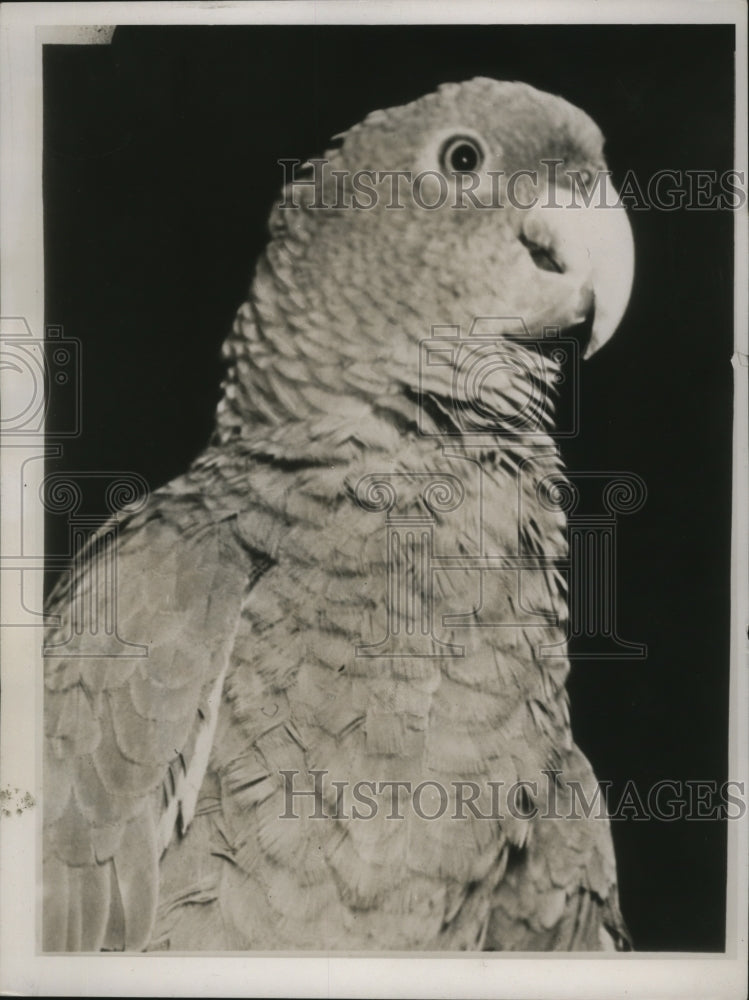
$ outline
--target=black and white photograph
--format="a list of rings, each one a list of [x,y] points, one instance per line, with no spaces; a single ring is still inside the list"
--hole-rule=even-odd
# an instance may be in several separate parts
[[[0,793],[3,989],[16,995],[613,996],[745,996],[747,939],[747,270],[746,10],[739,3],[496,3],[312,3],[3,5],[2,26],[2,547],[2,776]]]

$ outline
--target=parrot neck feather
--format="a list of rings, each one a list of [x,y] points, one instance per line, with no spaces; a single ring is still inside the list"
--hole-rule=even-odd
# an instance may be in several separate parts
[[[276,232],[258,263],[249,297],[239,310],[222,354],[228,363],[212,444],[224,445],[237,440],[251,442],[276,458],[320,460],[352,455],[356,449],[386,444],[398,450],[398,435],[413,430],[430,438],[497,434],[510,448],[528,436],[552,433],[560,369],[552,351],[501,331],[488,341],[464,336],[445,342],[457,358],[469,358],[465,368],[424,364],[425,336],[432,332],[421,311],[403,302],[377,303],[378,308],[362,308],[356,314],[328,288],[310,238],[311,221],[304,219],[291,230],[287,217],[276,217]],[[459,299],[453,315],[471,330],[471,314],[463,315],[464,305]],[[377,299],[375,284],[356,288],[357,294]]]

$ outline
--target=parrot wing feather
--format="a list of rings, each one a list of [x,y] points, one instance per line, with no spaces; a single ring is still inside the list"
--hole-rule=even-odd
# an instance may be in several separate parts
[[[47,658],[45,674],[44,950],[143,949],[151,936],[158,899],[158,864],[177,826],[181,836],[191,820],[211,749],[222,688],[243,598],[263,570],[239,543],[231,518],[207,519],[198,497],[158,501],[123,527],[117,549],[116,629],[129,640],[146,645],[147,656],[90,656],[82,649]],[[51,609],[69,617],[75,607],[94,606],[103,622],[106,597],[96,592],[106,570],[103,549],[89,545],[76,571],[61,582],[52,597]],[[75,637],[68,621],[49,637],[58,644]]]
[[[631,941],[619,909],[615,861],[606,811],[600,799],[602,792],[587,760],[574,744],[565,755],[563,777],[556,786],[555,799],[548,815],[540,820],[525,850],[510,860],[504,877],[495,890],[486,946],[490,949],[531,951],[542,950],[570,951],[631,950]]]

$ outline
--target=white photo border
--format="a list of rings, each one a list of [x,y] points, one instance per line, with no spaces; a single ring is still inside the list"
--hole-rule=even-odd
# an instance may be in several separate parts
[[[488,953],[426,957],[412,953],[357,956],[331,954],[183,956],[169,955],[44,956],[38,950],[40,810],[31,808],[2,822],[0,837],[0,990],[9,995],[321,996],[590,997],[743,997],[746,987],[748,861],[747,817],[728,824],[728,881],[725,955],[642,953],[590,956]],[[602,24],[733,23],[736,27],[736,169],[747,175],[747,10],[741,0],[608,0],[503,0],[483,2],[304,0],[297,2],[219,3],[5,3],[0,12],[0,63],[2,67],[2,117],[0,121],[1,316],[25,318],[32,331],[43,330],[42,101],[42,44],[52,42],[105,43],[117,24],[268,24],[591,23]],[[749,290],[747,286],[747,213],[735,211],[735,394],[732,553],[732,652],[730,694],[730,777],[743,782],[748,780],[747,581],[749,574],[749,430],[747,426],[749,358]],[[37,628],[5,630],[0,635],[2,654],[1,784],[40,795],[41,654]],[[38,490],[40,478],[17,481],[24,448],[2,448],[2,551],[10,551],[19,529],[22,490]],[[29,588],[36,607],[41,603],[41,581]],[[42,519],[30,529],[42,536]]]

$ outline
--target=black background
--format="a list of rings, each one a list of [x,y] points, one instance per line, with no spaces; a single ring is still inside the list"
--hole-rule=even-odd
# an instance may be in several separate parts
[[[733,27],[720,26],[538,26],[118,28],[111,46],[45,46],[44,58],[45,317],[83,343],[83,430],[50,470],[136,470],[155,488],[185,469],[209,438],[221,374],[219,347],[247,290],[254,259],[266,241],[266,216],[281,183],[279,157],[306,157],[323,151],[329,138],[376,108],[406,102],[444,82],[483,75],[526,82],[560,94],[587,111],[602,126],[615,182],[629,169],[645,180],[658,169],[731,169],[733,157]],[[659,779],[723,781],[727,775],[733,252],[731,211],[631,212],[637,252],[636,280],[629,312],[614,340],[584,368],[581,435],[562,444],[570,469],[635,471],[648,485],[644,509],[620,521],[619,630],[623,638],[648,644],[647,660],[574,664],[570,685],[574,732],[600,779],[613,781],[613,801],[631,779],[644,791]],[[638,950],[723,950],[726,850],[724,823],[650,820],[614,823],[623,910]],[[49,548],[62,547],[64,525],[50,521]],[[53,392],[51,424],[64,400]]]

